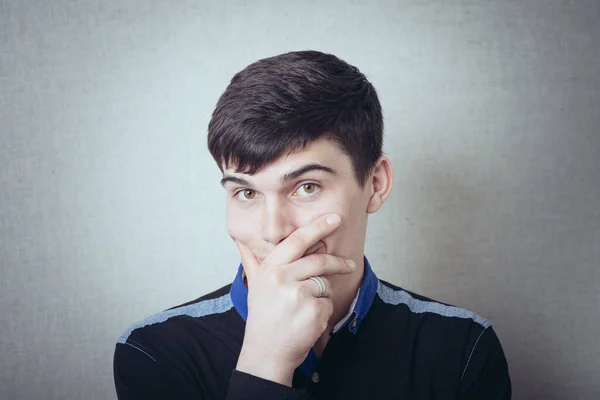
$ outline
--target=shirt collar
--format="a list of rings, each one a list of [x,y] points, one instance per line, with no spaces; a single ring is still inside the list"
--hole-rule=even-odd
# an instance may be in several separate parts
[[[370,308],[376,293],[378,280],[369,263],[366,256],[363,256],[364,260],[364,274],[362,283],[358,291],[354,302],[349,311],[348,315],[334,328],[334,334],[346,325],[352,333],[356,334],[361,323],[366,316]],[[230,290],[230,296],[236,310],[246,322],[248,313],[248,307],[247,302],[248,290],[244,284],[242,274],[243,270],[243,266],[240,262],[237,273]]]

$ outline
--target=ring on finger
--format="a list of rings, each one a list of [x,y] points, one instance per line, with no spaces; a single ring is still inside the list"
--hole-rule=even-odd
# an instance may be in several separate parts
[[[309,278],[309,279],[313,281],[318,285],[319,289],[319,296],[318,294],[317,298],[320,298],[324,296],[326,292],[327,288],[324,280],[319,276],[313,276]]]

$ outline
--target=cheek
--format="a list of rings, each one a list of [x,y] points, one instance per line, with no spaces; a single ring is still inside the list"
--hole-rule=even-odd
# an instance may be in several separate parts
[[[357,214],[357,210],[351,199],[346,198],[338,199],[335,204],[332,205],[327,212],[332,212],[336,213],[340,215],[342,219],[341,224],[338,230],[343,230],[349,225],[353,225]]]
[[[321,240],[326,244],[328,253],[334,254],[341,249],[348,246],[348,242],[353,236],[353,231],[356,227],[360,217],[360,208],[351,201],[344,198],[336,198],[328,202],[324,202],[310,212],[305,215],[302,215],[299,222],[299,226],[303,226],[312,222],[326,214],[332,213],[336,213],[340,215],[342,219],[341,225],[330,235]]]
[[[228,222],[227,227],[227,231],[229,236],[235,239],[239,240],[243,242],[244,241],[243,239],[245,235],[243,230],[239,226],[233,225]]]
[[[367,195],[359,190],[349,196],[342,206],[345,214],[342,218],[342,225],[339,230],[337,241],[338,251],[343,254],[350,256],[360,247],[364,245],[364,238],[366,230],[367,220],[368,216],[367,212],[368,199]]]
[[[346,221],[352,220],[353,216],[353,209],[356,208],[351,201],[351,195],[343,193],[343,190],[337,190],[331,196],[331,193],[325,198],[319,201],[317,201],[305,212],[299,214],[298,222],[299,226],[303,226],[312,222],[326,214],[333,213],[339,214],[342,218],[342,224],[339,228],[343,228]]]
[[[250,237],[256,236],[256,232],[253,230],[257,225],[251,221],[248,217],[244,217],[240,215],[234,211],[228,209],[226,220],[227,231],[229,236],[242,242],[243,243],[247,243]]]

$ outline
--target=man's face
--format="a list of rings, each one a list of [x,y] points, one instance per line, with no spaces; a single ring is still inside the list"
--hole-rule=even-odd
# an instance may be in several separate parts
[[[227,225],[228,233],[232,238],[240,241],[253,251],[260,262],[284,239],[297,229],[328,213],[338,213],[342,218],[340,226],[330,235],[325,237],[315,245],[308,249],[304,255],[315,253],[325,253],[352,258],[358,263],[362,263],[367,221],[367,205],[371,194],[366,184],[364,191],[359,187],[353,172],[351,161],[331,140],[320,139],[309,144],[306,149],[278,159],[253,175],[235,173],[233,169],[224,170],[223,185],[227,192]],[[311,169],[300,175],[294,173],[308,166],[319,166],[323,169]],[[291,175],[289,180],[283,180],[286,175]]]

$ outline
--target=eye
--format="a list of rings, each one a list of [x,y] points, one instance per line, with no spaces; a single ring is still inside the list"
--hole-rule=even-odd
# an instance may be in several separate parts
[[[257,193],[253,190],[249,189],[243,189],[241,190],[240,190],[234,194],[234,197],[241,197],[238,195],[242,194],[242,197],[240,198],[242,201],[247,200],[252,200],[255,198],[256,194]]]
[[[297,193],[302,190],[304,193],[299,192],[299,196],[307,198],[316,195],[320,189],[320,185],[311,182],[307,182],[300,185],[295,193]],[[243,202],[248,202],[253,200],[257,197],[257,192],[251,189],[241,189],[233,194],[233,197]]]
[[[308,197],[315,194],[318,190],[319,189],[319,185],[315,183],[309,183],[311,182],[307,183],[301,184],[298,190],[304,189],[303,190],[306,195],[305,197]]]

